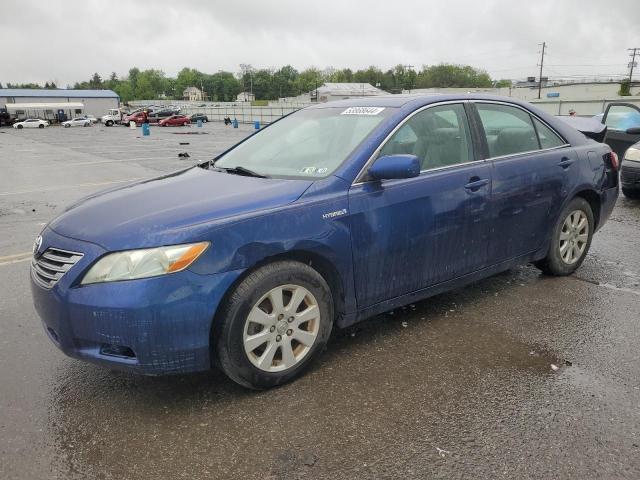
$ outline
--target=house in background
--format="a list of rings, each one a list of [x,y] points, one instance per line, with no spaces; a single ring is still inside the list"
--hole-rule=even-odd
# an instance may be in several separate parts
[[[196,87],[191,86],[184,89],[183,94],[183,100],[188,101],[202,101],[207,100],[207,95],[203,91]]]

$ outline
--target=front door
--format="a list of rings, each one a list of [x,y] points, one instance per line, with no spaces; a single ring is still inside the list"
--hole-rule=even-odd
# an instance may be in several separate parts
[[[429,107],[413,115],[379,150],[378,156],[401,153],[409,153],[418,156],[421,162],[422,172],[418,177],[399,180],[367,181],[366,177],[352,186],[349,195],[352,246],[358,306],[362,308],[460,276],[483,267],[486,261],[491,180],[489,162],[475,161],[470,130],[464,106],[460,103]]]

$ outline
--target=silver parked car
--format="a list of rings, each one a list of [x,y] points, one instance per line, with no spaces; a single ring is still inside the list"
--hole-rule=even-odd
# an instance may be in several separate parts
[[[92,123],[91,119],[84,117],[77,117],[67,121],[62,122],[62,125],[66,128],[74,127],[76,126],[80,126],[87,127],[92,125]]]

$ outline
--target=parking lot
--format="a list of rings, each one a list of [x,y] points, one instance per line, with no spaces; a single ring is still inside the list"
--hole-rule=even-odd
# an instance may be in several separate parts
[[[262,392],[246,391],[216,372],[183,376],[143,377],[114,372],[64,357],[45,336],[33,307],[29,287],[29,262],[32,242],[47,221],[62,212],[65,206],[92,192],[179,169],[210,158],[253,131],[249,125],[234,129],[215,122],[202,127],[152,128],[150,137],[124,127],[0,129],[0,434],[0,479],[68,478],[193,478],[640,478],[640,252],[640,203],[620,197],[611,219],[595,237],[588,258],[575,275],[561,278],[544,277],[533,266],[518,268],[467,287],[377,317],[348,330],[335,332],[321,361],[304,377],[278,389]]]

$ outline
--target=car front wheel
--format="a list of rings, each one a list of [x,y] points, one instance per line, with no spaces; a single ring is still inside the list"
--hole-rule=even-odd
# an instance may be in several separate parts
[[[582,198],[576,197],[563,210],[554,228],[548,255],[534,264],[546,274],[560,276],[570,275],[582,264],[591,244],[595,226],[593,212],[588,202]]]
[[[23,129],[23,125],[19,125],[18,124],[17,129]]]
[[[212,353],[218,364],[227,376],[239,384],[249,388],[262,389],[276,386],[287,382],[300,375],[324,348],[331,332],[333,321],[333,303],[331,291],[322,276],[308,265],[293,261],[282,261],[266,265],[251,273],[237,286],[222,308],[213,331],[212,336],[216,351]]]

